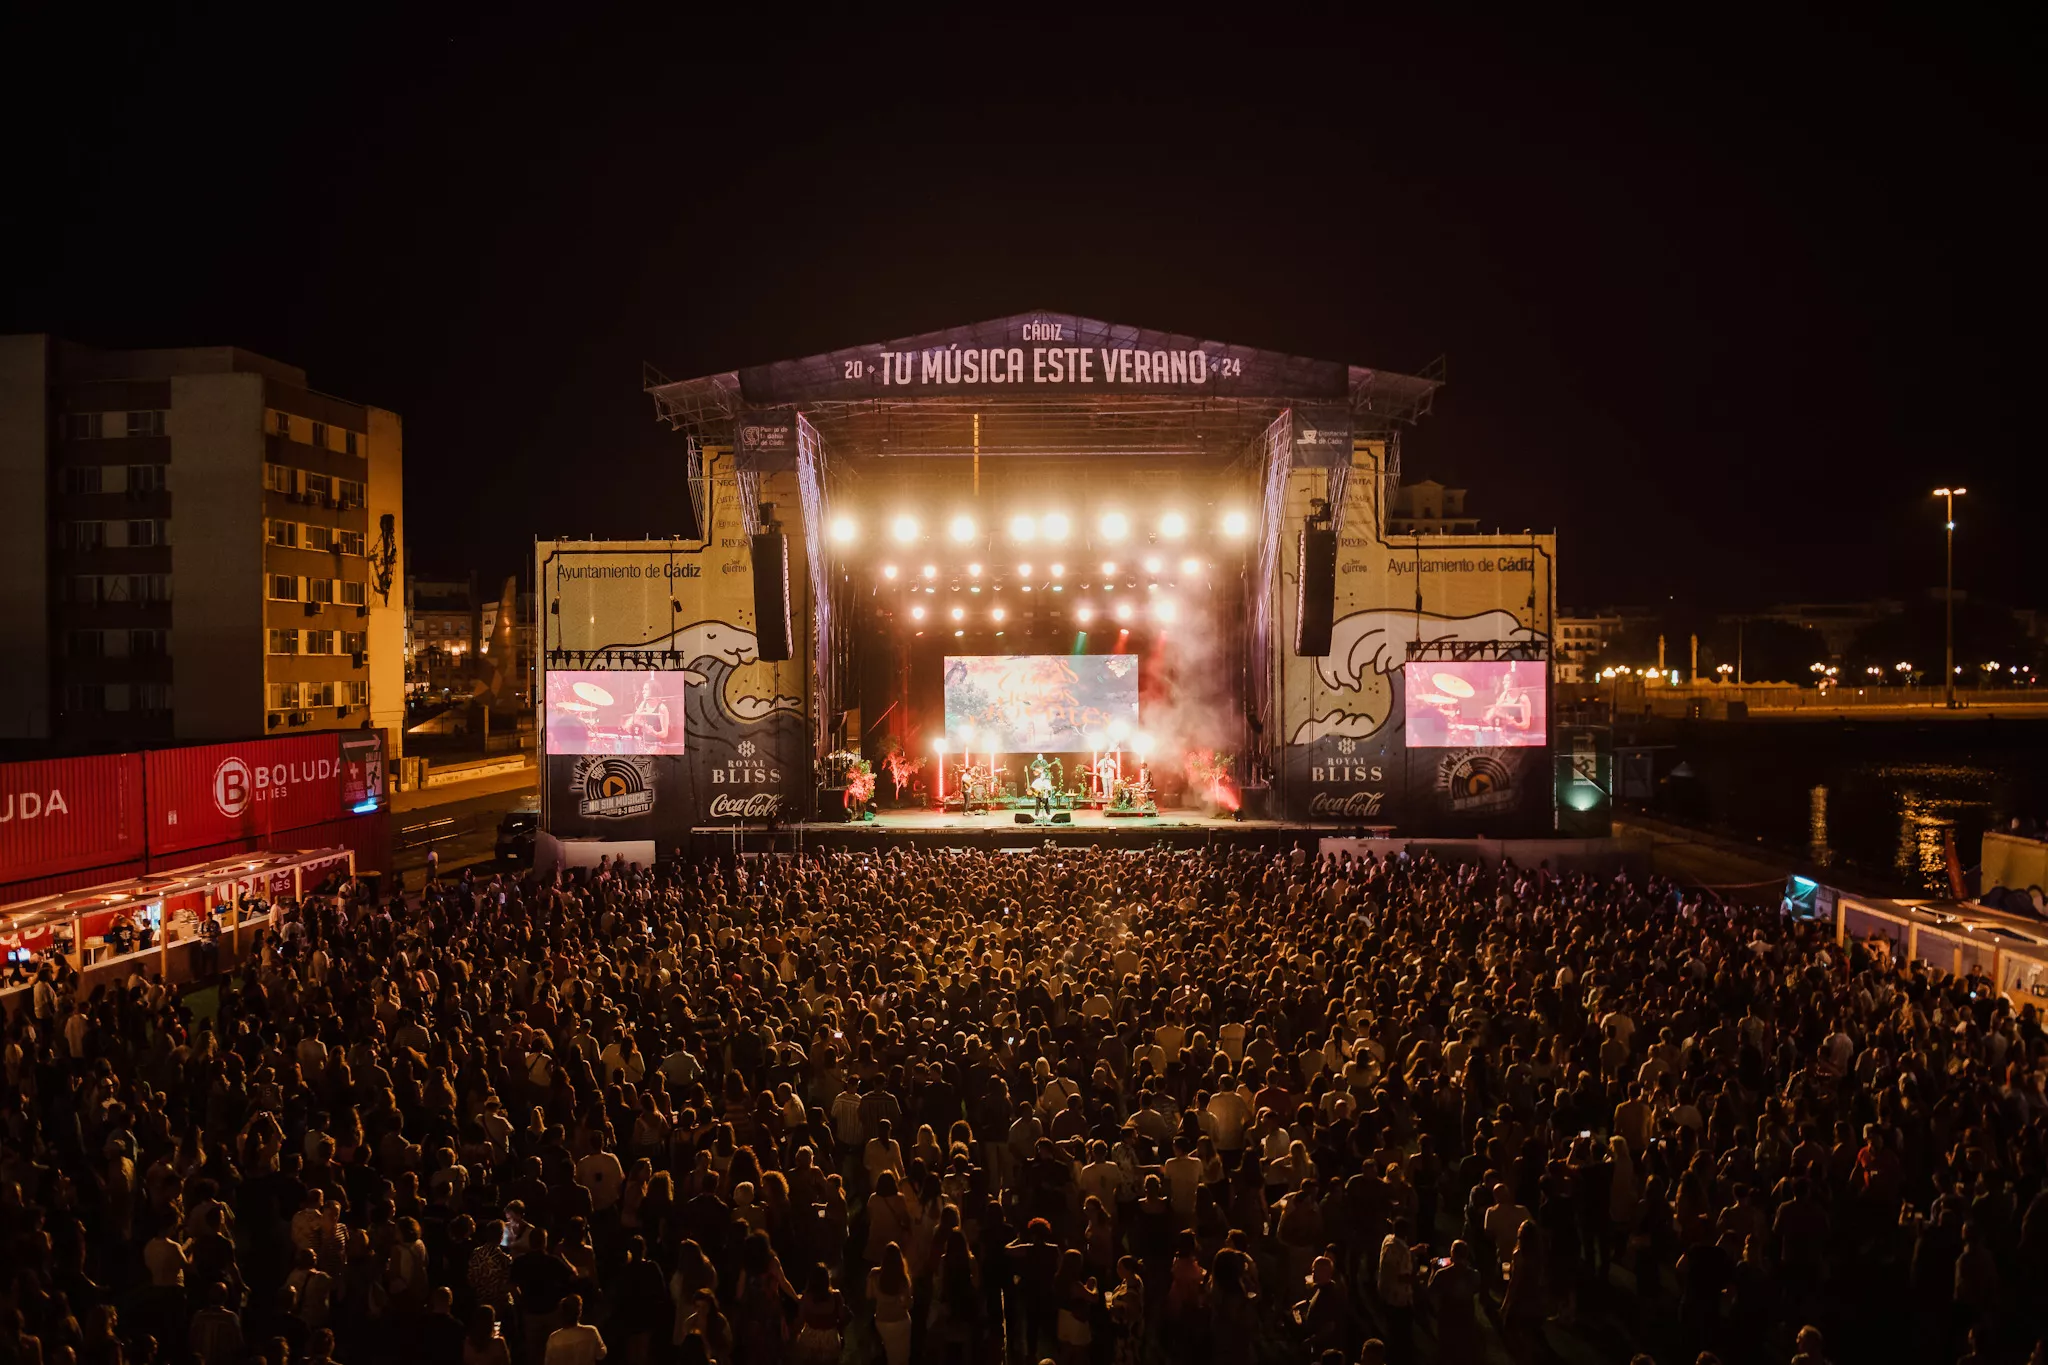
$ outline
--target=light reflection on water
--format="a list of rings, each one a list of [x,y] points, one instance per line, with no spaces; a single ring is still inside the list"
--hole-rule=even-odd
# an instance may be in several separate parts
[[[1828,840],[1828,787],[1823,784],[1816,784],[1809,793],[1809,858],[1819,866],[1830,866],[1834,861],[1834,852]]]

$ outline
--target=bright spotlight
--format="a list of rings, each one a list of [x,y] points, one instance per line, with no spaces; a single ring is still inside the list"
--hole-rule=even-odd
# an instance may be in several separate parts
[[[898,543],[908,544],[918,537],[919,528],[917,520],[911,516],[906,514],[895,517],[891,523],[891,534]]]
[[[1199,573],[1201,569],[1201,563],[1198,558],[1190,557],[1182,560],[1180,564],[1180,569],[1183,574],[1192,576]]]
[[[857,536],[857,525],[850,516],[841,515],[833,518],[830,524],[830,537],[836,544],[851,544]]]
[[[1128,518],[1120,512],[1111,512],[1103,515],[1099,521],[1099,530],[1105,539],[1113,542],[1120,541],[1125,538],[1129,530]]]
[[[1226,514],[1222,521],[1222,529],[1225,535],[1235,538],[1244,536],[1248,529],[1248,519],[1242,511],[1233,511]]]
[[[1129,735],[1131,729],[1125,721],[1119,719],[1111,721],[1108,727],[1108,734],[1111,740],[1120,741]]]
[[[1141,756],[1148,754],[1152,747],[1152,738],[1148,733],[1141,731],[1133,735],[1131,741],[1133,749]]]
[[[1186,534],[1187,525],[1185,517],[1177,512],[1169,512],[1162,517],[1159,526],[1160,534],[1170,539],[1177,539]]]
[[[1123,602],[1118,604],[1115,610],[1116,619],[1123,623],[1132,620],[1133,608],[1129,602]]]
[[[974,539],[976,531],[975,524],[972,518],[963,514],[954,517],[949,524],[949,535],[955,542],[965,543]]]
[[[882,571],[882,575],[886,580],[893,581],[898,577],[898,568],[893,564],[884,564]]]
[[[932,747],[936,753],[943,756],[947,752],[948,744],[944,736],[940,736],[934,739]]]
[[[921,605],[916,605],[912,607],[910,615],[914,621],[924,621],[926,614],[925,608]]]
[[[1064,571],[1064,564],[1056,562],[1049,566],[1049,572],[1051,576],[1056,579],[1063,577]]]
[[[956,621],[960,621],[964,619],[964,609],[957,606],[952,608],[950,614],[952,619]]]
[[[998,607],[992,610],[991,615],[992,620],[999,623],[1005,620],[1006,614],[1004,608]]]
[[[1031,516],[1020,514],[1012,518],[1009,524],[1010,533],[1013,539],[1022,542],[1032,541],[1037,533],[1037,524]]]
[[[1095,613],[1091,605],[1083,603],[1076,609],[1075,616],[1078,621],[1085,624],[1092,621]]]
[[[971,578],[979,578],[981,573],[982,567],[978,562],[968,564],[968,573]]]
[[[1150,556],[1143,561],[1145,570],[1148,574],[1156,574],[1161,572],[1163,565],[1162,560],[1156,556]]]
[[[1065,540],[1070,532],[1070,524],[1067,517],[1060,513],[1050,513],[1041,518],[1039,525],[1040,532],[1046,540],[1056,542]]]
[[[922,577],[927,580],[932,580],[936,578],[937,570],[936,566],[932,564],[927,564],[922,567],[921,573]]]
[[[1032,576],[1033,567],[1029,562],[1018,564],[1017,573],[1019,577],[1028,577]]]
[[[1101,566],[1102,573],[1106,575],[1114,575],[1117,571],[1117,564],[1113,561],[1104,561]]]
[[[1155,617],[1163,623],[1172,623],[1176,618],[1176,607],[1173,601],[1169,599],[1161,599],[1155,603],[1153,609]]]

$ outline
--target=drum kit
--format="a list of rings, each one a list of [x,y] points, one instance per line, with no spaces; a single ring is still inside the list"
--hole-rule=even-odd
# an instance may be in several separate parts
[[[591,682],[580,681],[573,684],[574,699],[553,703],[553,709],[569,716],[581,724],[586,735],[582,752],[592,754],[623,754],[643,752],[645,745],[631,728],[601,725],[597,716],[601,709],[616,706],[616,700],[607,689]]]

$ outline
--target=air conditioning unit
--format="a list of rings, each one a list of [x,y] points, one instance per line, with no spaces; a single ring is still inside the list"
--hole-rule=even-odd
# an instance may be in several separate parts
[[[322,494],[320,497],[320,505],[324,508],[331,510],[335,509],[337,504],[333,496],[328,494]]]
[[[268,714],[267,723],[268,728],[276,728],[283,722],[283,714],[276,712],[272,712]]]
[[[351,655],[352,668],[361,668],[365,666],[366,655],[364,651],[354,651]]]
[[[356,607],[356,614],[359,618],[367,616],[368,612],[367,604],[361,604]]]
[[[308,723],[311,717],[309,712],[303,711],[293,711],[287,719],[290,726],[302,726]]]
[[[336,706],[335,711],[337,718],[345,718],[351,713],[351,706],[344,704]]]
[[[304,603],[304,614],[308,616],[315,616],[319,615],[321,608],[321,603],[314,601],[308,601]]]

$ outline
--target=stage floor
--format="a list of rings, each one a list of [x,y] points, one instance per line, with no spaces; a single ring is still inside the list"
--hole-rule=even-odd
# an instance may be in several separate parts
[[[959,848],[1006,849],[1040,848],[1052,844],[1101,847],[1160,847],[1195,848],[1218,844],[1263,845],[1294,836],[1309,839],[1356,826],[1314,826],[1267,820],[1239,820],[1171,809],[1152,816],[1109,816],[1099,810],[1072,810],[1070,824],[1018,824],[1011,810],[970,815],[922,809],[881,811],[873,820],[857,822],[807,822],[771,830],[760,828],[700,827],[692,831],[693,840],[711,848],[730,843],[743,851],[793,851],[803,847],[850,850],[906,845],[930,850]]]

